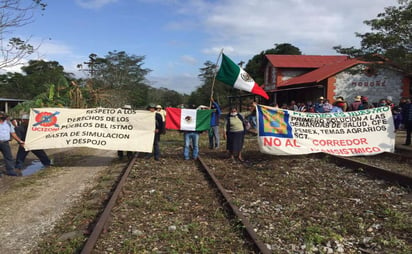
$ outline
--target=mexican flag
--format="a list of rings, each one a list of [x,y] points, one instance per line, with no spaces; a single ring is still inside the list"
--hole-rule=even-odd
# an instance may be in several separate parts
[[[211,116],[212,110],[202,110],[190,109],[172,108],[168,107],[170,108],[166,108],[166,129],[182,130],[187,131],[202,131],[210,129]]]
[[[269,99],[269,97],[265,91],[256,83],[251,76],[236,64],[228,57],[224,54],[222,54],[222,62],[219,70],[217,74],[216,79],[226,84],[238,89],[250,92],[254,94],[260,95],[266,99]]]

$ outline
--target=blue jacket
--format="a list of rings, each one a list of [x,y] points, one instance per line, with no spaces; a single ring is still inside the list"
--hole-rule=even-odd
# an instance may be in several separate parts
[[[212,128],[214,126],[219,126],[219,119],[221,114],[221,110],[218,104],[219,103],[213,102],[211,103],[214,105],[215,109],[212,113],[211,116],[211,124]]]

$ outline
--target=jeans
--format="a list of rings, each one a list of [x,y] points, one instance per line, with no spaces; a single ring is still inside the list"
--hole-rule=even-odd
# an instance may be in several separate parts
[[[22,170],[25,159],[29,152],[30,151],[25,151],[25,149],[23,147],[19,146],[18,151],[16,157],[16,163],[15,168],[20,169]],[[32,150],[31,152],[36,155],[43,165],[46,167],[50,166],[51,162],[44,150]]]
[[[256,115],[249,115],[247,119],[250,123],[252,128],[256,128],[257,126],[257,119]]]
[[[14,163],[12,154],[10,146],[8,141],[4,141],[6,142],[0,142],[0,149],[4,159],[6,170],[7,171],[13,171],[14,167]]]
[[[212,126],[208,133],[209,137],[209,148],[211,149],[215,148],[219,148],[220,143],[219,130],[219,126]]]
[[[406,135],[406,137],[405,144],[410,145],[411,143],[412,126],[412,121],[409,121],[405,123]]]
[[[183,153],[185,161],[186,160],[190,159],[190,145],[191,145],[193,150],[192,153],[192,158],[195,159],[198,157],[199,149],[198,145],[199,141],[199,136],[201,135],[197,132],[193,131],[194,132],[184,132],[184,148]]]
[[[153,152],[154,158],[155,160],[159,160],[160,154],[160,148],[159,144],[160,140],[160,133],[156,133],[154,137]]]

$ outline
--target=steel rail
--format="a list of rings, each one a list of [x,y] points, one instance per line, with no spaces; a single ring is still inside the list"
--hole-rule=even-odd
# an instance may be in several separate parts
[[[240,220],[244,227],[249,237],[259,252],[263,254],[268,254],[272,253],[266,246],[259,238],[255,232],[251,224],[247,218],[243,214],[236,205],[234,205],[231,198],[222,185],[209,168],[199,156],[198,159],[208,176],[219,191],[222,196],[223,196],[224,200],[229,206],[232,213]]]
[[[355,169],[361,169],[365,172],[371,176],[385,180],[391,182],[396,183],[402,186],[412,188],[412,177],[387,170],[374,166],[353,160],[346,157],[342,157],[334,155],[328,154],[322,154],[322,156],[330,158],[336,165],[348,167]],[[396,154],[397,157],[401,155]]]
[[[404,147],[405,146],[400,146],[396,145],[395,148],[395,154],[399,154],[408,158],[412,158],[412,149]]]
[[[111,211],[116,203],[116,202],[128,177],[132,168],[135,163],[137,157],[136,153],[126,166],[123,173],[114,190],[108,202],[94,227],[92,232],[82,249],[81,254],[88,254],[92,252],[100,235],[104,228],[110,216]]]

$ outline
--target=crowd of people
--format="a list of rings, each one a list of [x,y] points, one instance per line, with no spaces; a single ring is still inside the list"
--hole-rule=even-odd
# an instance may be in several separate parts
[[[224,117],[223,133],[223,137],[226,141],[226,149],[230,155],[230,159],[234,161],[238,160],[242,162],[243,160],[241,152],[243,147],[244,137],[247,129],[246,126],[246,122],[243,116],[238,112],[236,107],[231,107],[230,112]],[[207,130],[209,145],[209,149],[219,149],[221,141],[220,140],[221,135],[220,132],[220,120],[222,115],[222,111],[218,103],[212,98],[210,100],[210,107],[201,105],[200,106],[192,105],[187,108],[200,110],[205,109],[212,109],[211,115],[210,128],[211,129]],[[183,160],[197,159],[199,155],[199,144],[200,134],[204,131],[190,131],[182,130],[179,132],[183,133],[183,138],[184,142],[183,149]],[[153,150],[155,155],[155,160],[159,158],[160,152],[155,145]],[[158,114],[161,114],[160,109],[162,109],[160,105],[158,105]],[[163,112],[164,116],[167,112]],[[166,118],[162,118],[163,122]],[[155,138],[155,144],[157,139]]]
[[[321,113],[331,113],[353,111],[368,109],[378,107],[387,106],[391,107],[392,115],[393,115],[395,131],[402,130],[406,130],[406,137],[404,145],[411,145],[412,119],[412,109],[411,98],[401,98],[397,104],[392,101],[391,95],[381,99],[377,102],[370,102],[367,96],[357,95],[349,102],[340,96],[336,97],[336,101],[332,103],[327,99],[322,96],[317,99],[317,101],[297,102],[293,100],[288,104],[283,102],[280,107],[277,104],[271,105],[278,108],[302,112]],[[246,116],[252,127],[256,127],[256,112],[252,111]]]
[[[402,98],[398,104],[393,103],[390,96],[375,103],[370,103],[366,96],[357,96],[349,103],[341,97],[337,97],[333,103],[323,97],[319,97],[315,103],[309,101],[305,103],[292,101],[288,104],[282,104],[280,108],[277,104],[271,106],[278,108],[302,112],[323,113],[354,111],[384,106],[390,106],[393,114],[395,130],[404,129],[406,132],[406,137],[404,145],[411,145],[412,123],[412,105],[411,98]],[[14,123],[6,116],[4,112],[0,112],[0,150],[3,155],[7,175],[14,176],[18,176],[22,169],[26,157],[28,153],[24,148],[24,143],[27,131],[29,115],[25,114],[21,117],[21,124]],[[232,161],[238,161],[243,162],[242,152],[245,134],[248,128],[257,128],[256,102],[252,102],[249,106],[246,114],[239,113],[237,107],[231,107],[228,113],[224,116],[223,131],[223,137],[226,141],[226,148]],[[165,133],[166,112],[161,105],[149,104],[146,109],[156,114],[155,121],[155,133],[152,153],[145,154],[147,158],[153,157],[155,161],[160,159],[160,135]],[[211,98],[211,107],[202,106],[201,109],[212,109],[210,128],[208,131],[209,149],[220,149],[220,121],[222,118],[222,111],[218,103]],[[183,160],[197,159],[199,152],[199,140],[201,131],[181,131],[184,137],[183,156]],[[36,155],[45,167],[50,166],[51,162],[46,153],[42,150],[33,150],[32,152]],[[15,161],[13,158],[9,142],[13,138],[18,142],[19,146]],[[130,160],[134,153],[130,152],[125,152]],[[118,158],[123,158],[123,151],[118,151]],[[131,105],[124,105],[123,109],[131,109]],[[191,108],[196,109],[195,104]],[[0,171],[0,176],[4,173]]]

